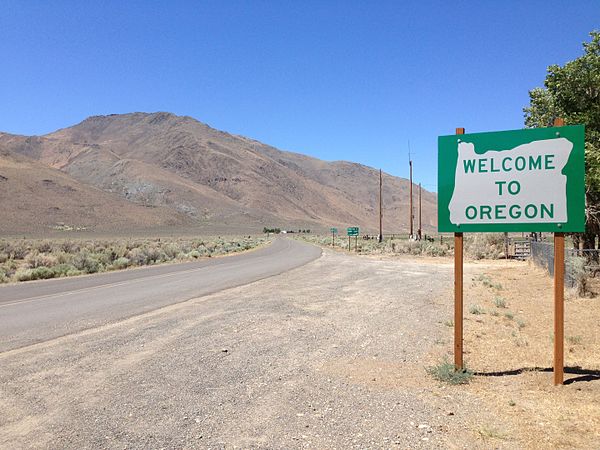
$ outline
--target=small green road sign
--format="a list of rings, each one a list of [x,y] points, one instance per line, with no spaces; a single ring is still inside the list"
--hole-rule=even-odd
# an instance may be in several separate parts
[[[585,224],[584,141],[584,125],[443,136],[438,137],[438,232],[506,232],[510,231],[583,232]]]
[[[358,236],[359,234],[359,227],[348,227],[347,230],[347,236]]]
[[[331,229],[330,227],[330,231],[332,234],[336,234],[338,233],[338,229],[334,227],[332,227]]]

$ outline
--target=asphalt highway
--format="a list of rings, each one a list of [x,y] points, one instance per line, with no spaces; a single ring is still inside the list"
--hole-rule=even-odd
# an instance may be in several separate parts
[[[249,283],[285,272],[314,260],[320,256],[321,250],[317,247],[290,239],[280,238],[267,247],[237,255],[179,264],[171,264],[86,276],[9,285],[0,287],[0,352],[6,351],[46,341],[61,336],[104,325],[173,304]]]

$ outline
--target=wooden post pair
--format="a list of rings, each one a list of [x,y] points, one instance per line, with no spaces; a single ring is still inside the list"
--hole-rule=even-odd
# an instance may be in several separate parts
[[[562,385],[564,381],[564,264],[565,260],[564,253],[564,233],[554,232],[554,239],[554,385]],[[454,363],[457,370],[462,370],[464,366],[463,357],[463,243],[463,232],[455,233],[454,239],[455,243],[454,254],[454,282],[455,286],[454,299]],[[564,120],[555,118],[554,126],[564,126]],[[461,135],[465,133],[465,128],[456,128],[456,134]]]

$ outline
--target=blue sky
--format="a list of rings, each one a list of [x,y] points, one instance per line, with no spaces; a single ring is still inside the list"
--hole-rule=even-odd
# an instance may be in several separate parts
[[[42,134],[77,123],[89,115],[146,111],[167,111],[195,117],[213,127],[254,138],[282,149],[308,154],[327,160],[350,160],[377,167],[397,176],[408,176],[408,140],[413,153],[415,182],[422,182],[428,190],[436,190],[437,135],[453,133],[459,125],[471,132],[521,128],[523,124],[522,108],[528,103],[528,89],[542,85],[548,64],[562,64],[582,54],[582,45],[591,30],[600,28],[600,1],[364,1],[109,1],[100,2],[3,0],[0,18],[0,102],[0,130],[20,134]]]

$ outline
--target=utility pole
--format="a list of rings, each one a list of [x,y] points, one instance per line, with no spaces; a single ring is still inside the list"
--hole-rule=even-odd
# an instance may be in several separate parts
[[[409,165],[410,175],[409,198],[410,196],[409,205],[409,224],[410,224],[409,228],[410,234],[409,238],[412,238],[413,234],[413,192],[412,169],[412,160],[410,160],[410,151],[409,153]]]
[[[418,201],[419,205],[418,224],[418,240],[422,240],[422,190],[421,183],[419,183],[419,194]]]
[[[379,234],[378,241],[380,244],[383,240],[382,225],[382,218],[383,214],[382,209],[382,172],[380,168],[379,173]]]

